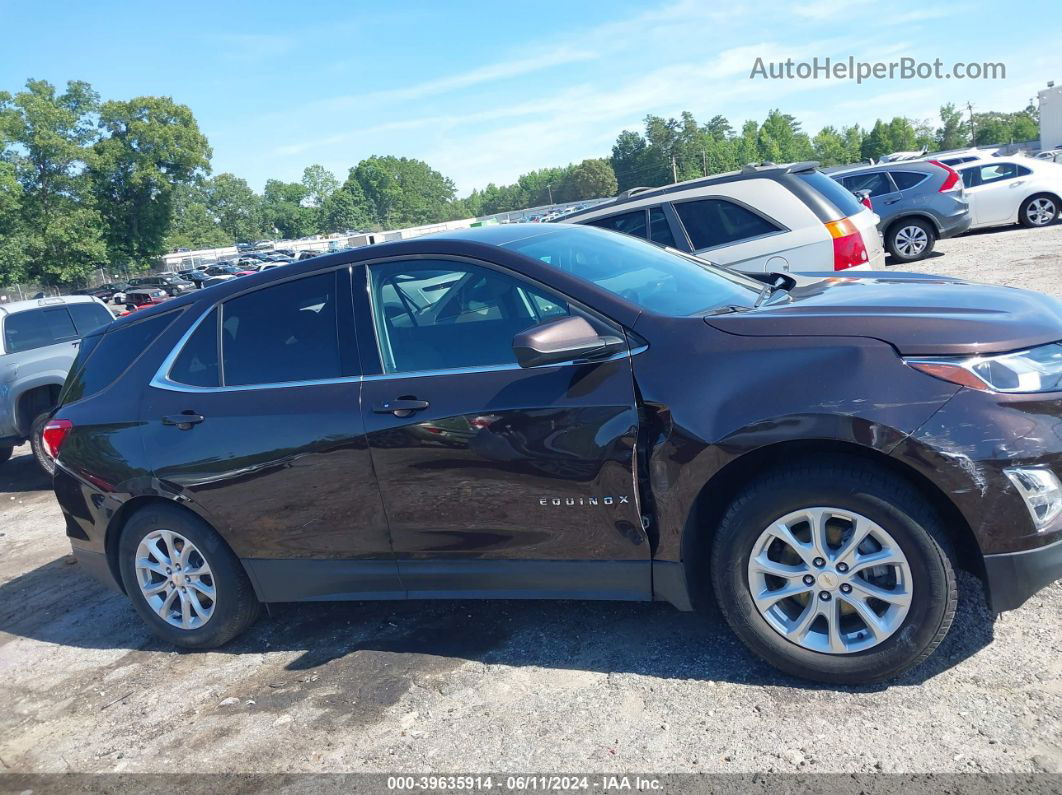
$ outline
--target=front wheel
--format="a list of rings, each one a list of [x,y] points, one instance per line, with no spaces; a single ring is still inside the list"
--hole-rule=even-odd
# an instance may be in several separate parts
[[[1022,225],[1030,228],[1047,226],[1054,222],[1059,214],[1059,206],[1058,201],[1055,197],[1048,195],[1037,195],[1028,198],[1023,202],[1019,212],[1019,220]]]
[[[223,645],[251,626],[259,615],[260,607],[251,584],[239,561],[214,530],[193,514],[172,505],[147,506],[134,514],[124,527],[119,543],[119,566],[125,590],[137,611],[157,636],[174,645],[192,648],[211,648]]]
[[[887,249],[893,258],[900,262],[913,262],[924,258],[932,252],[936,239],[935,229],[927,222],[915,219],[900,220],[890,228],[885,241]]]
[[[710,568],[718,604],[732,629],[751,650],[779,669],[803,678],[836,684],[861,684],[891,679],[926,659],[942,641],[951,625],[957,602],[956,581],[944,536],[935,515],[923,498],[903,481],[856,460],[776,472],[743,491],[729,507],[715,537]]]

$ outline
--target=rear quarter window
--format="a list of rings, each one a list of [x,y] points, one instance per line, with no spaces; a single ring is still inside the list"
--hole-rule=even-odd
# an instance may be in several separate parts
[[[897,187],[901,191],[910,189],[920,184],[927,179],[929,175],[924,173],[899,171],[890,172]]]
[[[713,198],[676,203],[674,207],[684,227],[695,251],[731,244],[781,231],[781,227],[752,211],[729,200]]]
[[[169,312],[90,337],[82,341],[81,348],[60,395],[60,404],[67,404],[86,398],[99,392],[119,378],[178,316],[179,312]]]

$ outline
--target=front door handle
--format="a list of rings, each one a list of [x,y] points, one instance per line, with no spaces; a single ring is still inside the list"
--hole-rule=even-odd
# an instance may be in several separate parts
[[[203,422],[205,418],[193,412],[185,412],[180,414],[162,417],[162,421],[164,425],[175,426],[181,430],[189,430],[195,425]]]
[[[411,398],[398,398],[373,405],[373,409],[374,413],[386,414],[390,413],[397,417],[403,418],[411,416],[416,411],[427,409],[430,405],[428,401]]]

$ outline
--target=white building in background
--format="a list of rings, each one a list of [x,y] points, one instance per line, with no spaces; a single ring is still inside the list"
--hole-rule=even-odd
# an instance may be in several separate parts
[[[1062,146],[1062,86],[1056,86],[1052,83],[1048,83],[1048,87],[1038,92],[1040,120],[1040,150],[1047,150]]]

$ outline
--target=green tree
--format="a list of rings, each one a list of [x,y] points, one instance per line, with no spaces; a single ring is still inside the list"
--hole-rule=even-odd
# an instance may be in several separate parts
[[[603,197],[610,197],[617,194],[617,179],[610,163],[604,159],[587,159],[571,169],[565,180],[565,201],[574,201]]]
[[[108,101],[100,108],[98,126],[106,135],[93,145],[89,168],[96,203],[104,222],[104,237],[111,260],[117,263],[145,263],[164,253],[173,217],[173,192],[178,185],[190,184],[209,170],[211,150],[190,109],[166,97],[140,97],[127,101]]]
[[[313,233],[317,224],[317,213],[315,208],[305,204],[309,193],[303,183],[288,183],[271,179],[266,182],[262,200],[262,218],[267,228],[276,228],[283,238],[291,239],[305,237]]]
[[[207,198],[202,185],[179,185],[174,188],[171,199],[172,211],[171,223],[166,239],[166,249],[173,250],[179,248],[195,249],[220,247],[233,244],[232,236],[220,227],[217,220],[207,207]]]
[[[841,165],[849,163],[849,152],[845,138],[833,126],[827,126],[816,135],[813,142],[816,159],[824,166]]]
[[[207,181],[205,188],[207,207],[231,242],[250,241],[265,234],[260,197],[250,188],[246,181],[230,173],[222,173]]]
[[[318,164],[314,164],[305,168],[302,176],[301,184],[305,190],[305,203],[309,206],[315,208],[321,207],[330,195],[340,187],[339,182],[334,174]]]
[[[886,154],[896,151],[891,139],[889,126],[879,119],[871,130],[863,139],[861,145],[861,157],[876,160]]]
[[[24,233],[20,246],[25,253],[25,278],[49,284],[57,284],[82,279],[105,261],[106,251],[101,235],[102,221],[93,204],[86,169],[87,148],[97,137],[93,116],[99,108],[99,97],[86,82],[70,81],[64,93],[58,94],[54,86],[45,81],[30,79],[24,90],[13,96],[0,91],[0,158],[12,165],[21,190],[19,215]]]
[[[22,187],[18,181],[13,164],[0,161],[0,285],[9,285],[25,280],[27,261],[27,241],[21,215],[22,207]]]
[[[420,160],[390,156],[373,156],[360,162],[353,170],[351,176],[359,185],[372,211],[373,221],[385,228],[392,228],[432,223],[445,217],[447,205],[456,197],[453,182]]]
[[[888,123],[888,137],[892,147],[892,151],[912,151],[917,149],[917,132],[911,121],[902,117],[895,117]]]
[[[610,161],[617,179],[618,191],[624,191],[637,186],[647,184],[643,181],[643,175],[646,171],[647,142],[639,132],[624,130],[619,135],[612,149]]]
[[[936,131],[936,148],[943,150],[957,149],[967,146],[969,142],[968,131],[961,112],[951,102],[940,107],[939,113],[941,125]]]
[[[320,229],[323,233],[343,232],[349,230],[368,230],[376,227],[372,214],[372,209],[366,199],[359,183],[354,179],[352,174],[344,185],[330,194],[321,206]]]

